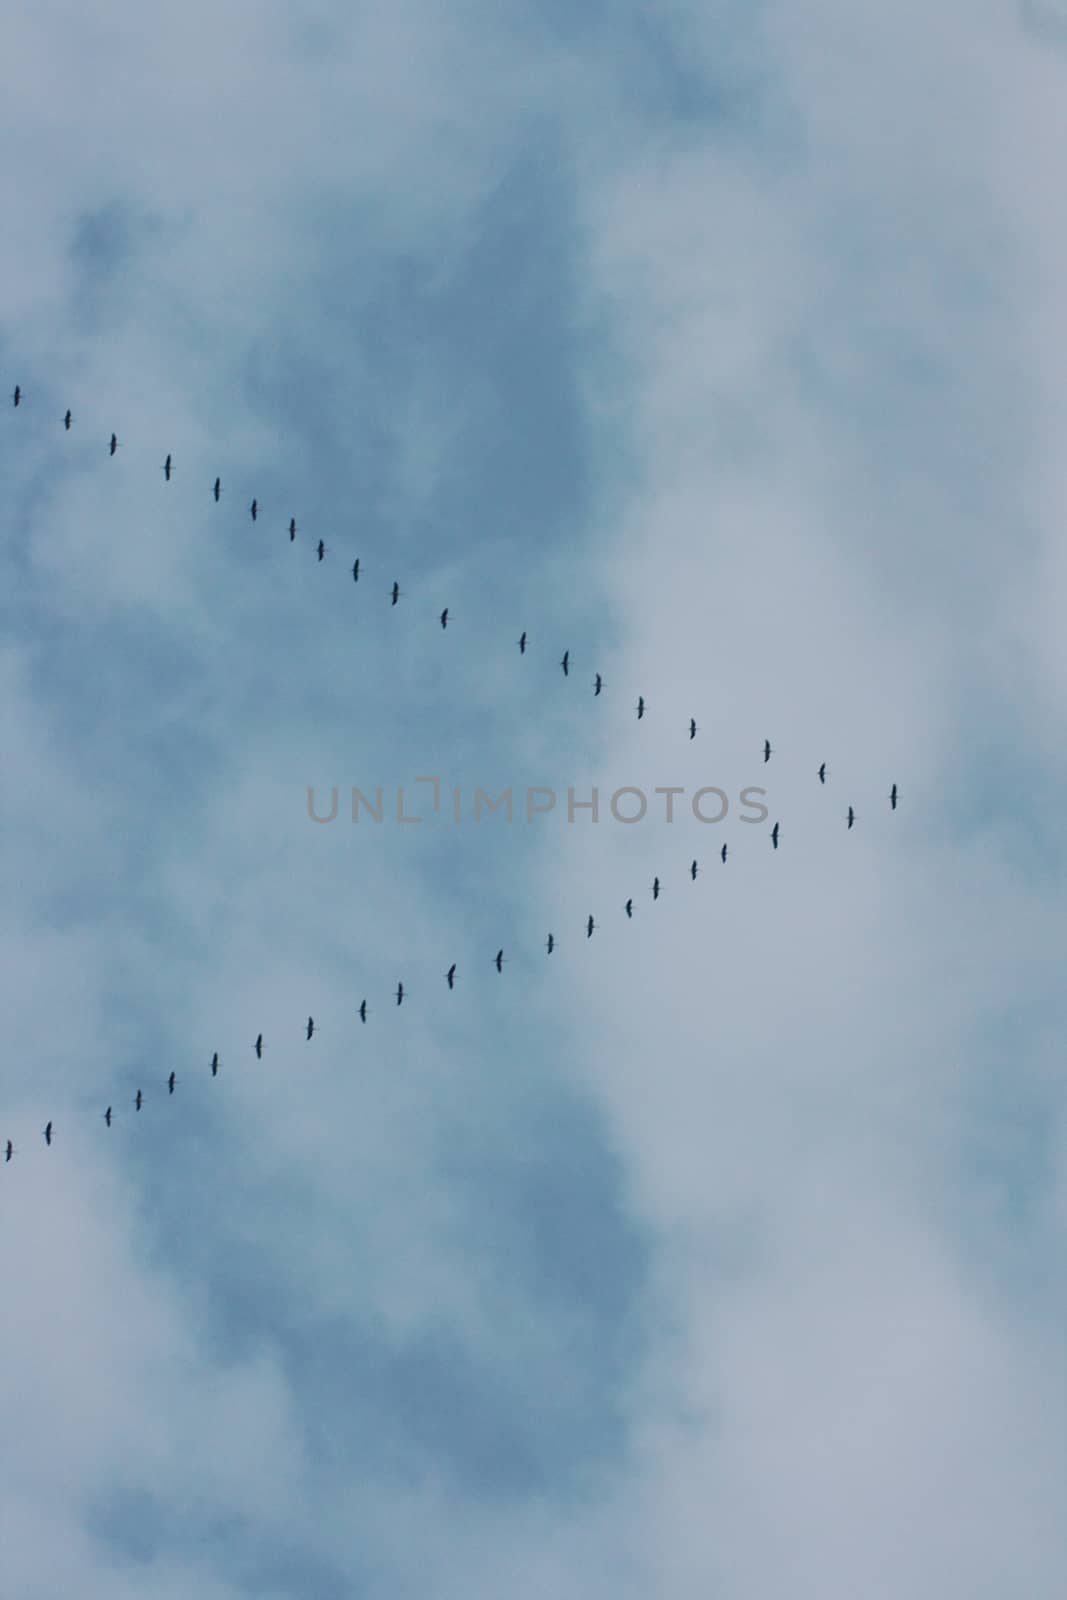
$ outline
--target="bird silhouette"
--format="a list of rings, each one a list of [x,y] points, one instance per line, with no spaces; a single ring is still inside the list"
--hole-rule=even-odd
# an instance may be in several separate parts
[[[891,809],[895,811],[897,807],[898,797],[898,787],[896,783],[894,783],[890,792]]]
[[[366,998],[364,999],[358,1009],[358,1013],[362,1023],[366,1023],[368,1011]]]
[[[104,1114],[104,1119],[107,1126],[110,1127],[112,1123],[112,1107],[109,1105]]]
[[[357,557],[353,564],[352,571],[354,582],[359,582],[360,561]]]
[[[442,612],[439,619],[441,627],[444,631],[447,627],[449,612],[447,606]]]
[[[549,932],[546,942],[546,952],[549,954],[553,953],[555,945],[554,935]]]
[[[12,1140],[8,1139],[5,1146],[5,1162],[10,1162],[15,1152]]]
[[[317,547],[317,558],[320,563],[323,561],[326,549],[323,539],[319,539]]]
[[[631,897],[625,904],[624,909],[628,919],[632,919],[633,911],[633,902]]]
[[[561,660],[560,664],[562,668],[564,676],[569,676],[569,650],[566,650]]]
[[[220,498],[221,488],[221,478],[217,477],[214,483],[213,490],[213,494],[215,502],[218,503]]]
[[[173,1095],[176,1082],[176,1073],[172,1070],[167,1081],[169,1094]]]
[[[290,521],[288,529],[290,542],[295,542],[295,539],[297,531],[297,525],[294,516]]]
[[[494,964],[498,973],[502,973],[502,967],[504,960],[503,950],[501,947],[494,958]]]
[[[661,893],[661,884],[658,876],[654,878],[653,884],[651,887],[653,900],[656,901]]]
[[[694,739],[698,730],[695,720],[691,718],[689,725],[689,735],[690,741]]]
[[[853,807],[850,805],[848,809],[847,818],[847,824],[848,830],[851,830],[856,819]]]
[[[691,862],[690,872],[692,880],[695,881],[698,874],[698,864],[696,858]]]
[[[172,456],[168,453],[162,468],[166,482],[170,482],[172,469]]]
[[[254,523],[257,520],[258,510],[258,503],[255,497],[251,503],[250,510],[251,518]]]
[[[728,850],[726,841],[724,842],[721,849],[720,855],[722,863],[725,863],[727,859]]]
[[[313,1018],[309,1015],[306,1027],[306,1041],[310,1041],[314,1032],[314,1025]]]
[[[456,963],[453,963],[445,975],[450,990],[454,989],[454,983],[456,971]]]
[[[524,631],[521,635],[518,641],[520,652],[520,654],[524,654],[526,650],[527,637],[527,633]]]
[[[13,393],[13,404],[16,408],[19,406],[21,398],[21,390],[20,386],[16,384]]]
[[[603,682],[600,672],[595,675],[594,686],[594,695],[599,696],[602,690]]]
[[[218,1052],[214,1052],[211,1064],[211,1072],[213,1078],[217,1076],[220,1064]]]
[[[586,930],[587,938],[590,938],[596,926],[593,915],[589,914],[586,925]]]
[[[65,414],[63,419],[65,430],[69,431],[71,426],[72,416],[70,409],[68,409]]]
[[[404,997],[404,988],[402,982],[398,982],[396,993],[396,1001],[398,1008],[401,1004]]]
[[[110,436],[109,454],[112,458],[114,456],[119,446],[119,442],[115,433]]]
[[[763,751],[765,764],[768,762],[772,753],[772,748],[769,741],[765,739]]]
[[[773,848],[777,850],[779,839],[779,824],[777,821],[772,830],[771,836]]]
[[[259,1032],[253,1047],[258,1060],[262,1058],[263,1048],[263,1034]]]
[[[643,717],[645,709],[645,704],[643,696],[638,699],[636,710],[637,712],[637,719],[641,720]]]
[[[46,1125],[44,1132],[44,1138],[47,1146],[51,1147],[53,1132],[53,1124],[51,1120]]]
[[[143,1104],[143,1092],[139,1089],[136,1094],[135,1099],[135,1109],[138,1113],[141,1109]]]
[[[826,776],[828,768],[824,761],[818,770],[818,777],[821,784],[825,784]]]
[[[399,583],[395,581],[392,587],[391,594],[391,602],[393,606],[396,606],[402,591],[400,590]]]

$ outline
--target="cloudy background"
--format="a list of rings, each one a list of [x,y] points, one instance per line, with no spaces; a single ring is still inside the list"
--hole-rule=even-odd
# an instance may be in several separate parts
[[[17,1154],[0,1172],[0,1534],[4,1594],[22,1600],[591,1597],[1051,1600],[1065,1588],[1067,1098],[1063,1075],[1067,317],[1067,9],[1051,0],[857,6],[848,0],[226,4],[10,2],[4,15],[0,411],[5,1058],[0,1133]],[[767,787],[768,824],[672,822],[613,823],[605,800],[621,785]],[[516,789],[517,821],[468,819],[474,789]],[[347,791],[383,785],[386,821],[347,820]],[[430,813],[427,774],[462,789],[468,818]],[[565,823],[566,789],[598,786],[602,820]],[[337,822],[308,821],[306,786],[342,790]],[[561,794],[558,811],[527,826],[521,797],[541,783]],[[397,784],[423,823],[390,820]]]

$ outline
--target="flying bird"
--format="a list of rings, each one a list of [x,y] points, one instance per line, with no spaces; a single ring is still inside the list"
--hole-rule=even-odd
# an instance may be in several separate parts
[[[391,594],[391,602],[393,606],[396,606],[401,593],[398,582],[395,581],[392,587]]]
[[[168,454],[162,468],[166,482],[170,482],[172,469],[172,455]]]
[[[362,1023],[366,1023],[368,1011],[366,999],[364,999],[358,1009],[358,1013]]]
[[[44,1138],[47,1146],[50,1146],[52,1142],[53,1126],[52,1121],[48,1121],[44,1130]]]
[[[443,630],[447,628],[448,617],[449,613],[447,606],[440,615],[439,621]]]
[[[109,446],[109,455],[113,457],[119,445],[116,434],[112,433]]]
[[[546,952],[550,955],[553,951],[555,946],[554,935],[549,932],[546,942]]]
[[[20,386],[16,384],[13,393],[13,404],[16,408],[20,404],[21,394],[21,390]]]
[[[527,634],[524,630],[518,642],[520,654],[524,654],[526,649]]]
[[[596,926],[593,915],[591,914],[587,918],[586,928],[587,938],[590,938]]]
[[[445,975],[450,990],[454,989],[454,984],[456,969],[456,963],[453,963]]]
[[[690,872],[692,880],[695,881],[698,874],[698,863],[696,859],[691,862]]]
[[[564,676],[569,676],[569,650],[566,650],[561,660],[560,664],[562,668]]]
[[[694,719],[691,718],[689,725],[689,735],[690,741],[694,739],[698,730]]]
[[[494,964],[498,973],[502,973],[502,966],[504,959],[503,950],[501,947],[494,958]]]
[[[317,558],[320,563],[323,561],[326,549],[323,539],[319,539],[317,547]]]
[[[221,478],[217,477],[214,483],[213,492],[215,502],[218,503],[220,498],[221,488]]]
[[[290,542],[294,542],[295,540],[297,528],[295,517],[290,519],[288,530],[289,534]]]
[[[594,692],[595,696],[599,696],[602,690],[603,682],[600,672],[595,675],[594,686]]]
[[[353,564],[352,571],[354,581],[358,583],[359,579],[360,561],[357,557]]]
[[[655,877],[653,885],[651,886],[652,890],[653,900],[657,900],[661,891],[661,886],[659,878]]]
[[[639,699],[636,707],[638,721],[643,718],[645,707],[645,703],[642,695]]]
[[[821,784],[825,784],[826,774],[828,769],[824,761],[818,770],[818,777]]]
[[[398,1008],[401,1004],[404,996],[404,990],[402,982],[398,982],[396,993],[396,1000]]]
[[[173,1069],[167,1080],[169,1094],[173,1095],[176,1082],[176,1074]]]
[[[211,1064],[211,1071],[212,1077],[216,1077],[218,1073],[220,1063],[218,1053],[214,1052]]]
[[[897,807],[898,795],[898,787],[896,783],[894,783],[890,792],[891,809],[895,811]]]
[[[70,409],[68,409],[65,414],[63,419],[65,430],[69,431],[71,426],[72,416]]]
[[[851,830],[856,819],[853,807],[850,805],[848,809],[847,818],[847,824],[848,830]]]
[[[139,1089],[135,1097],[135,1108],[138,1113],[143,1106],[143,1092]]]
[[[5,1162],[10,1162],[14,1153],[14,1148],[13,1143],[9,1138],[6,1142],[5,1151]]]
[[[727,844],[724,842],[722,846],[720,854],[721,860],[724,864],[726,862],[728,853]]]
[[[779,824],[777,821],[772,830],[771,836],[773,848],[778,849],[779,833]]]
[[[763,750],[765,764],[768,762],[772,753],[772,748],[769,741],[765,739]]]
[[[259,1033],[253,1047],[258,1060],[262,1058],[263,1046],[263,1034]]]
[[[306,1027],[306,1041],[310,1041],[314,1032],[314,1027],[313,1018],[309,1015]]]
[[[110,1127],[112,1122],[112,1107],[109,1105],[104,1114],[104,1119],[107,1126]]]
[[[632,898],[627,900],[624,907],[626,915],[630,919],[632,919],[633,911],[633,903]]]

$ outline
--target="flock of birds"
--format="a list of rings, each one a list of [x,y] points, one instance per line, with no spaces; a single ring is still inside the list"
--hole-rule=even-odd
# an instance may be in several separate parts
[[[457,963],[453,962],[443,976],[450,992],[456,988]],[[165,481],[170,483],[173,473],[173,455],[168,453],[161,467]],[[500,947],[491,962],[500,975],[508,959]],[[900,798],[898,786],[894,781],[888,795],[891,810],[895,812]],[[262,1060],[264,1047],[264,1035],[259,1032],[252,1047],[256,1058]],[[49,1119],[43,1131],[45,1145],[51,1147],[54,1136],[54,1121]],[[777,851],[780,841],[780,825],[776,820],[770,832],[771,847]],[[9,1163],[17,1152],[13,1140],[7,1139],[4,1145],[4,1161]],[[599,925],[590,913],[585,922],[585,938],[590,939]],[[108,442],[108,455],[113,458],[122,444],[113,431]],[[664,887],[658,875],[650,887],[653,902],[658,901]],[[172,1070],[166,1079],[167,1094],[173,1097],[178,1081],[176,1072]],[[558,948],[555,934],[549,931],[543,948],[550,955]],[[397,1007],[402,1006],[406,993],[403,982],[399,981],[393,996]],[[132,1102],[136,1114],[142,1110],[145,1100],[143,1090],[138,1088]],[[570,675],[570,650],[565,650],[559,664],[565,677]],[[217,1078],[221,1063],[219,1053],[215,1051],[210,1062],[210,1075]],[[316,1031],[314,1019],[309,1015],[305,1027],[305,1040],[310,1043]],[[355,1011],[365,1025],[370,1011],[365,997]],[[220,501],[222,490],[221,478],[217,475],[211,488],[215,504]],[[16,384],[12,396],[14,407],[19,407],[25,398],[21,386]],[[824,786],[830,769],[824,761],[814,774]],[[638,720],[643,719],[647,708],[645,698],[640,695],[635,706]],[[395,607],[403,593],[397,581],[390,590],[391,604]],[[114,1119],[114,1105],[108,1105],[101,1118],[110,1129]],[[253,497],[249,508],[251,520],[256,523],[260,514],[258,499]],[[526,655],[529,634],[524,630],[517,641],[520,654]],[[851,831],[858,818],[851,804],[846,814],[847,829]],[[288,523],[289,541],[295,543],[298,527],[294,516]],[[629,897],[622,908],[628,920],[634,916],[634,899]],[[774,752],[769,739],[763,743],[763,761],[766,765]],[[443,630],[447,628],[451,611],[446,607],[437,618]],[[599,671],[593,681],[594,696],[600,696],[604,685]],[[695,883],[699,870],[698,859],[692,859],[688,875]],[[72,429],[73,415],[68,408],[62,418],[65,431]],[[322,562],[328,549],[321,538],[316,547],[318,560]],[[695,719],[690,718],[688,728],[690,741],[695,739],[698,729]],[[724,841],[719,853],[721,863],[726,864],[729,846]],[[352,569],[353,580],[359,583],[360,561],[355,559]]]

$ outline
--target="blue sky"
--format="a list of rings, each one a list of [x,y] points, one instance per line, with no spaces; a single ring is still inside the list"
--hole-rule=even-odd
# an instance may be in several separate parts
[[[859,10],[841,0],[588,5],[70,4],[12,4],[5,29],[2,199],[12,238],[0,267],[0,454],[8,516],[2,556],[4,1139],[18,1154],[0,1173],[1,1548],[12,1595],[301,1600],[573,1596],[1059,1597],[1064,1588],[1067,1097],[1063,1091],[1064,477],[1064,231],[1055,153],[1067,145],[1067,14],[1053,1]],[[783,848],[738,820],[611,822],[613,789],[764,785]],[[464,791],[466,820],[348,822],[346,795],[433,774]],[[517,820],[469,819],[474,790],[513,786]],[[567,788],[601,793],[602,821],[565,822]],[[305,797],[338,785],[340,819],[315,827]],[[529,785],[559,792],[554,815],[524,822]]]

